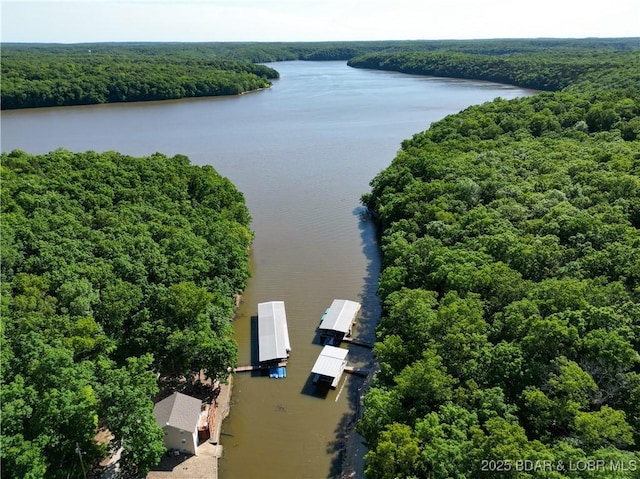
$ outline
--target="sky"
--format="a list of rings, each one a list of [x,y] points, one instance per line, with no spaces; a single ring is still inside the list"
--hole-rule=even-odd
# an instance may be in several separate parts
[[[1,0],[0,7],[2,42],[83,43],[87,42],[152,41],[200,42],[213,41],[319,41],[526,38],[552,37],[563,38],[608,37],[640,37],[640,1],[634,0],[311,0]]]

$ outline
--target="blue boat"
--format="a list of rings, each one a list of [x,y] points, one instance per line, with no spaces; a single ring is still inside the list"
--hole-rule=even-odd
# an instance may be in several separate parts
[[[286,367],[282,366],[278,367],[274,367],[270,368],[269,373],[270,378],[285,378],[286,376]]]

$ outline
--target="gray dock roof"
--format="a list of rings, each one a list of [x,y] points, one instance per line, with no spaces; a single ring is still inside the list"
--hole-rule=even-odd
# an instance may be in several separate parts
[[[312,373],[334,378],[339,378],[343,372],[347,362],[346,358],[348,354],[348,350],[328,345],[323,348],[312,369]]]
[[[258,340],[259,362],[278,360],[287,358],[291,349],[289,338],[284,301],[273,301],[258,304]]]
[[[349,332],[352,325],[361,307],[360,303],[352,301],[340,299],[335,299],[326,313],[319,327],[322,330],[331,330],[341,332],[345,334]]]

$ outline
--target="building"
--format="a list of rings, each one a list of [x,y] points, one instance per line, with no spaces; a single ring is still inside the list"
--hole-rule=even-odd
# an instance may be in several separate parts
[[[317,384],[327,384],[334,388],[336,387],[342,375],[347,364],[347,360],[348,350],[337,347],[326,345],[321,352],[314,365],[311,372],[314,374],[313,382]]]
[[[352,332],[352,327],[359,312],[361,307],[360,303],[352,301],[340,299],[335,299],[330,306],[325,312],[321,319],[319,329],[321,337],[325,338],[334,339],[338,342],[346,337],[350,337]]]
[[[273,301],[258,304],[258,354],[260,364],[265,365],[272,364],[276,366],[280,363],[286,361],[291,350],[286,317],[285,306],[283,301]]]
[[[201,400],[175,391],[172,395],[156,403],[154,407],[154,415],[158,425],[164,430],[164,441],[167,449],[171,449],[178,450],[183,453],[196,455],[198,444],[198,424],[201,411]]]

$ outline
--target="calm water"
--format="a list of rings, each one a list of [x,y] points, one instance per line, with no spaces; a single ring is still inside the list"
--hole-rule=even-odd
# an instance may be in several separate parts
[[[338,451],[345,424],[351,421],[363,379],[346,375],[335,391],[319,395],[309,382],[309,372],[322,347],[315,342],[315,329],[322,314],[334,298],[358,300],[364,305],[355,335],[371,341],[380,306],[375,294],[379,260],[373,227],[362,215],[359,199],[373,176],[390,163],[402,141],[446,115],[496,97],[511,98],[531,94],[527,90],[483,82],[447,80],[348,68],[344,62],[288,62],[272,64],[282,75],[270,90],[235,97],[29,110],[2,112],[2,152],[17,148],[40,154],[62,146],[73,151],[118,151],[139,157],[158,151],[167,154],[186,154],[194,164],[211,164],[245,194],[256,234],[252,255],[252,274],[234,325],[240,349],[240,365],[252,360],[252,329],[258,301],[285,300],[292,350],[287,379],[275,380],[243,373],[235,378],[232,412],[223,429],[224,456],[220,465],[222,479],[325,478],[340,474],[343,457]],[[349,358],[355,366],[370,366],[371,353],[352,345]]]

